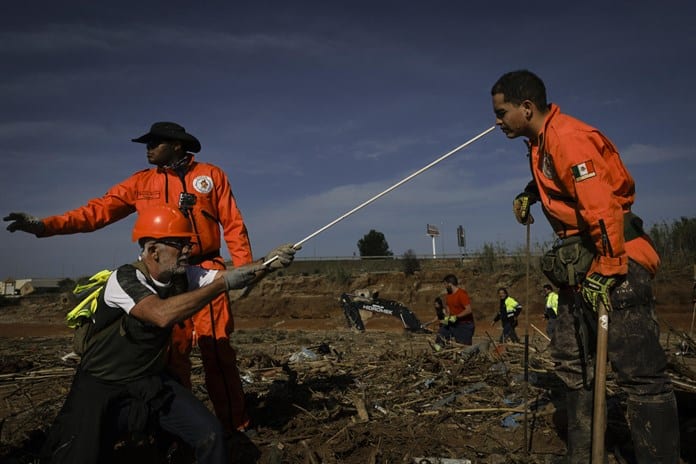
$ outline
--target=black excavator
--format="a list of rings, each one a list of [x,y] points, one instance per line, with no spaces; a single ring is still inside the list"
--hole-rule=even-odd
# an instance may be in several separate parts
[[[396,317],[401,321],[405,330],[418,333],[430,333],[430,330],[425,327],[411,310],[402,304],[396,301],[379,298],[378,292],[371,293],[365,290],[360,290],[353,293],[343,293],[340,298],[344,313],[349,326],[361,332],[364,332],[365,326],[360,314],[360,310],[389,315]]]

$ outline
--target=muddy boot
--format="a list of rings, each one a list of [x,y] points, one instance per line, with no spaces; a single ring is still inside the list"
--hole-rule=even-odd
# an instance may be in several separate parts
[[[680,447],[677,406],[673,392],[648,398],[629,398],[627,402],[627,417],[631,432],[637,464],[659,463],[664,464],[676,464],[680,462]]]
[[[567,457],[566,462],[569,464],[589,464],[591,459],[592,418],[593,404],[593,392],[590,390],[580,389],[567,392],[567,416],[568,420],[567,441]]]

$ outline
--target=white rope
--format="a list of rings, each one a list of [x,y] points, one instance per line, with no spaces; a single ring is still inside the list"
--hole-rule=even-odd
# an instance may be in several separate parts
[[[367,200],[304,238],[293,245],[294,248],[299,248],[302,244],[356,212],[410,180],[431,168],[467,146],[481,138],[494,130],[496,126],[492,126],[464,143],[457,147],[420,169],[378,194]],[[274,256],[262,264],[268,265],[278,258],[278,256]]]

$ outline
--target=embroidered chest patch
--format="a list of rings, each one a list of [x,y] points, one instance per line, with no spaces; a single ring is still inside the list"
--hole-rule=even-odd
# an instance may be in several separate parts
[[[571,168],[572,173],[575,181],[578,182],[594,177],[596,174],[592,161],[589,160],[582,163],[576,165]]]
[[[206,194],[212,191],[214,185],[211,177],[207,176],[197,176],[193,181],[193,188],[198,192],[202,194]]]
[[[160,191],[147,191],[139,190],[137,191],[136,192],[136,198],[139,200],[150,200],[159,199],[160,197]]]
[[[555,176],[555,172],[552,161],[551,157],[548,153],[544,152],[542,159],[542,174],[549,179],[553,179]]]

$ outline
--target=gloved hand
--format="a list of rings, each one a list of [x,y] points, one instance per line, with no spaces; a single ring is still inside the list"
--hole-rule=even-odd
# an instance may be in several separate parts
[[[295,254],[302,247],[294,248],[292,244],[286,244],[278,247],[271,251],[264,257],[263,262],[267,262],[277,256],[277,259],[273,260],[267,267],[268,271],[272,271],[289,266],[292,262]]]
[[[517,221],[521,224],[525,225],[534,223],[534,219],[530,212],[530,208],[537,200],[536,195],[528,192],[523,192],[518,194],[513,201],[513,212]]]
[[[586,277],[582,284],[581,292],[585,301],[591,306],[594,311],[598,311],[598,306],[601,301],[603,303],[608,312],[611,309],[610,298],[609,294],[612,287],[616,284],[617,280],[615,277],[605,276],[596,272],[594,272]]]
[[[43,233],[45,229],[44,223],[38,218],[22,212],[13,212],[2,219],[5,221],[13,221],[7,227],[7,231],[14,232],[19,230],[37,235]]]
[[[241,266],[224,271],[223,278],[225,282],[227,290],[238,289],[244,288],[252,282],[256,277],[256,273],[267,268],[261,263],[257,262]]]
[[[500,313],[497,313],[493,320],[493,322],[496,322],[500,320],[501,318]]]

